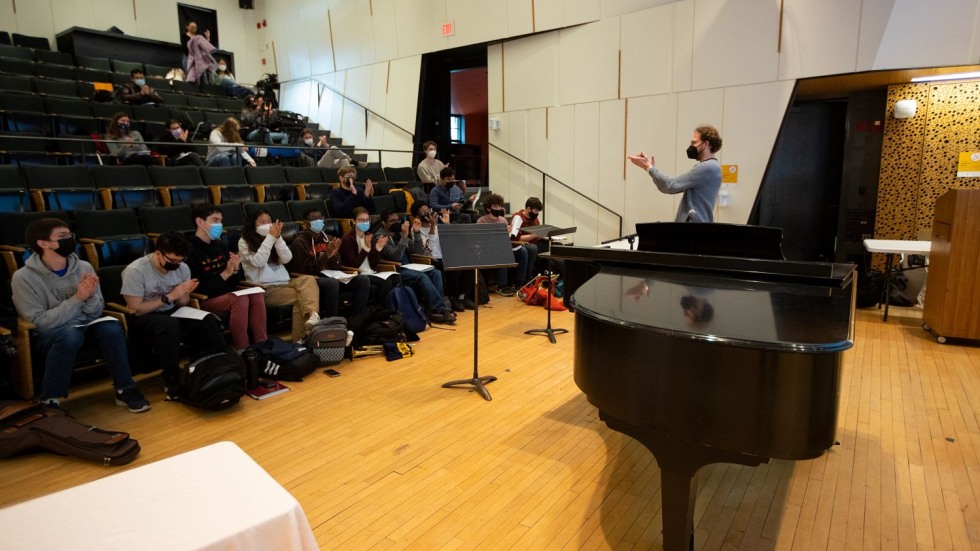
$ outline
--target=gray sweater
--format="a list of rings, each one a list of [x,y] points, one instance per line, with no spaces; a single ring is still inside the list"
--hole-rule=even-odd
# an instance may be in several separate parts
[[[699,163],[686,173],[672,179],[654,166],[647,170],[654,183],[661,192],[669,194],[683,193],[683,197],[679,205],[675,222],[685,222],[690,210],[694,210],[693,222],[713,222],[713,209],[721,184],[721,168],[716,159],[710,159]]]
[[[104,300],[98,285],[93,295],[87,301],[80,301],[75,296],[78,283],[84,273],[94,273],[93,267],[87,262],[79,259],[73,252],[68,258],[67,273],[60,278],[42,263],[39,255],[33,253],[27,260],[24,266],[15,272],[12,279],[13,302],[20,317],[35,324],[40,332],[50,331],[65,325],[86,323],[100,316],[104,306]]]

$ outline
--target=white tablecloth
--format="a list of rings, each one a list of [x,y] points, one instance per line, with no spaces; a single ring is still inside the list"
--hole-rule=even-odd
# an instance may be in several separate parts
[[[900,254],[911,254],[928,255],[930,251],[931,241],[925,241],[895,240],[871,239],[865,239],[864,243],[867,250],[873,253]]]
[[[50,549],[69,550],[314,550],[318,547],[303,510],[293,497],[233,442],[222,442],[0,510],[0,549],[5,551]]]

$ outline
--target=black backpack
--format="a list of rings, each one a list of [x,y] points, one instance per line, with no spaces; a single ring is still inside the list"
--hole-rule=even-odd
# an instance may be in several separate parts
[[[245,364],[240,355],[230,349],[204,355],[193,361],[182,371],[180,391],[178,395],[180,401],[199,408],[211,410],[221,410],[235,405],[245,393]]]
[[[396,342],[418,341],[418,335],[406,329],[404,319],[400,313],[377,306],[370,306],[349,320],[349,327],[354,333],[352,346],[357,347],[367,345],[375,345]]]
[[[304,377],[313,372],[319,366],[319,358],[302,345],[291,343],[277,337],[272,337],[267,340],[252,345],[248,348],[256,352],[258,364],[258,377],[286,381],[302,381]]]

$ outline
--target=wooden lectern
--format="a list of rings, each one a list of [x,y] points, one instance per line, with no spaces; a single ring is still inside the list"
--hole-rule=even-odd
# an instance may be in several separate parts
[[[980,288],[977,283],[977,277],[980,272],[980,189],[951,189],[936,200],[932,232],[926,294],[923,317],[924,327],[936,334],[939,342],[944,343],[947,337],[971,339],[980,339]]]

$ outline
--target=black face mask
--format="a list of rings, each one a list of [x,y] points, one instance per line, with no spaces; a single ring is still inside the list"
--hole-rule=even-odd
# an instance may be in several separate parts
[[[500,217],[504,216],[506,210],[502,209],[490,209],[490,213],[494,216],[496,217]]]
[[[528,211],[527,215],[530,220],[535,220],[538,216],[539,213],[532,212]]]
[[[169,261],[164,256],[162,266],[166,271],[174,271],[180,268],[181,263],[173,262]]]
[[[75,252],[77,245],[76,241],[74,237],[67,237],[56,241],[59,245],[55,252],[63,257],[67,257]]]
[[[699,155],[698,149],[694,145],[690,145],[686,150],[687,158],[694,160],[698,160],[698,153]]]
[[[391,233],[396,234],[401,232],[402,223],[400,222],[394,222],[390,224],[388,228]]]

